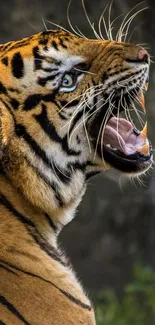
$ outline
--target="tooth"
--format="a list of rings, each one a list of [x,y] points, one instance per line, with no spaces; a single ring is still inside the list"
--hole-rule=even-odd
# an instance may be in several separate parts
[[[147,122],[146,122],[144,127],[142,131],[140,132],[140,136],[142,136],[144,138],[145,142],[143,146],[138,148],[137,147],[137,151],[146,156],[149,154],[150,148],[149,142],[147,138]]]
[[[148,82],[146,82],[144,86],[144,90],[147,91],[148,89]]]
[[[145,138],[143,139],[147,139],[147,123],[146,121],[144,128],[143,129],[140,133],[140,135],[141,135]]]
[[[138,97],[139,102],[142,107],[143,111],[146,112],[145,105],[145,100],[144,95],[142,90],[141,89],[138,93],[137,97]]]
[[[137,151],[146,156],[149,154],[150,148],[148,140],[147,141],[144,145],[143,147],[137,148]]]

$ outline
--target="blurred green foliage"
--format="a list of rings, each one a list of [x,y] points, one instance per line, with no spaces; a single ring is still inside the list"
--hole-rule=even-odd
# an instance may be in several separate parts
[[[133,274],[133,281],[125,286],[122,298],[119,298],[116,293],[112,290],[107,290],[100,294],[97,300],[96,307],[96,313],[97,325],[151,325],[155,324],[155,276],[154,271],[147,267],[143,267],[139,264],[134,267]]]

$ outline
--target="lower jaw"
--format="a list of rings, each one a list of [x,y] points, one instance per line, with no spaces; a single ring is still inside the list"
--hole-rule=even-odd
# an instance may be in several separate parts
[[[153,162],[153,157],[151,145],[150,146],[150,153],[148,156],[144,156],[138,153],[138,152],[133,155],[126,156],[126,155],[119,153],[121,152],[116,152],[111,150],[106,147],[103,147],[103,150],[99,145],[97,152],[101,159],[107,163],[113,168],[123,173],[130,174],[134,174],[136,175],[145,173],[151,166]]]

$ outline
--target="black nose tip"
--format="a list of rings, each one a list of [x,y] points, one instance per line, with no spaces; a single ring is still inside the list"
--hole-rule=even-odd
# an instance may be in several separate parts
[[[150,57],[148,53],[145,49],[143,49],[143,48],[139,50],[138,55],[138,59],[144,62],[149,63],[149,59]]]

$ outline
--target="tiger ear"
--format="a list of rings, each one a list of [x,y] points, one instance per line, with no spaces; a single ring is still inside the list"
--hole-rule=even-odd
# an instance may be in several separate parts
[[[0,100],[0,157],[1,157],[3,150],[8,144],[10,141],[13,135],[14,129],[14,118],[12,113],[10,109]]]

